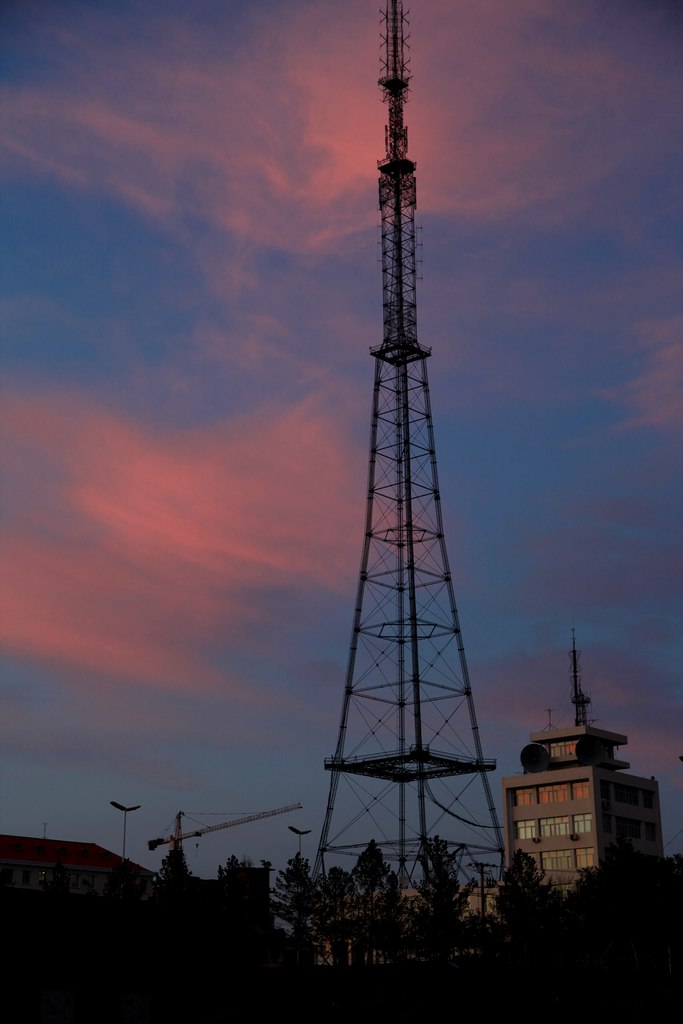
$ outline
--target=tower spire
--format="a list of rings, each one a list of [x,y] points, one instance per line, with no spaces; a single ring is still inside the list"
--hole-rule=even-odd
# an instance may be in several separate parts
[[[572,627],[572,648],[570,652],[572,684],[572,701],[575,706],[575,726],[588,725],[588,708],[591,702],[591,698],[582,692],[581,683],[581,673],[579,665],[579,653],[576,648],[575,629]]]
[[[358,854],[374,839],[405,885],[420,876],[426,841],[439,835],[455,853],[465,878],[486,855],[497,855],[503,868],[503,841],[487,775],[496,765],[483,755],[444,536],[427,371],[428,350],[418,344],[415,284],[415,164],[409,157],[403,108],[409,83],[405,16],[401,0],[387,0],[383,17],[383,60],[379,83],[388,111],[384,158],[378,161],[382,248],[383,340],[371,353],[375,363],[365,528],[338,738],[334,755],[324,761],[330,776],[329,797],[313,875],[324,874],[331,858]]]

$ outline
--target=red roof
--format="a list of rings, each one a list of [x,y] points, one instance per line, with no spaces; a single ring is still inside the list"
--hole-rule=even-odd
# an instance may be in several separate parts
[[[94,843],[18,836],[0,835],[0,862],[6,863],[41,864],[53,866],[59,861],[66,867],[110,871],[121,863],[122,857]],[[137,873],[153,875],[151,871],[131,862],[131,866]]]

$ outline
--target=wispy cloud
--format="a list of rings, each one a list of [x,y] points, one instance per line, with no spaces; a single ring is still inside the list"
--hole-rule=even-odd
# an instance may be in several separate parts
[[[387,112],[378,89],[380,11],[358,0],[114,4],[27,0],[3,13],[2,139],[7,229],[3,236],[2,562],[0,589],[9,749],[22,776],[13,810],[17,821],[44,820],[43,793],[65,808],[72,790],[86,784],[94,798],[115,779],[136,785],[221,799],[226,776],[249,788],[324,789],[323,758],[334,745],[363,527],[373,362],[368,350],[382,339],[382,286],[376,186]],[[680,778],[680,761],[667,761],[680,736],[680,430],[681,418],[680,160],[683,72],[671,5],[530,0],[421,0],[410,13],[412,74],[406,120],[417,171],[417,218],[425,259],[418,288],[420,339],[435,354],[429,365],[444,512],[486,751],[513,770],[529,731],[545,725],[548,705],[570,709],[564,651],[553,653],[579,611],[586,684],[605,727],[628,732],[633,763]]]
[[[621,389],[612,389],[607,392],[608,397],[622,402],[627,410],[626,427],[651,426],[663,432],[673,430],[678,437],[683,431],[683,315],[669,318],[640,324],[637,329],[641,359],[641,368],[639,373],[627,381]]]
[[[260,414],[209,430],[154,432],[125,421],[72,395],[48,401],[8,399],[3,409],[4,435],[10,450],[5,483],[13,519],[5,532],[2,625],[6,647],[14,653],[94,668],[103,673],[163,686],[213,686],[219,677],[199,652],[222,635],[238,643],[263,625],[269,609],[263,590],[283,588],[295,572],[298,585],[336,589],[349,573],[349,557],[357,548],[347,529],[356,518],[347,483],[352,463],[333,425],[315,405]]]
[[[143,18],[139,40],[123,36],[114,11],[104,17],[84,12],[79,23],[54,24],[54,10],[36,31],[45,47],[57,35],[62,62],[40,84],[14,85],[4,95],[4,138],[12,169],[60,178],[66,185],[111,194],[174,231],[196,216],[230,233],[245,246],[268,245],[305,253],[337,247],[344,235],[371,225],[368,170],[381,155],[382,105],[368,102],[372,66],[379,66],[375,27],[345,7],[303,5],[274,27],[264,11],[253,14],[250,42],[229,55],[218,50],[207,29],[186,19],[163,21],[153,12]],[[414,145],[426,169],[421,175],[420,208],[488,218],[537,209],[542,218],[558,221],[572,216],[595,187],[632,178],[635,168],[665,155],[669,150],[675,70],[668,79],[624,50],[623,27],[615,23],[613,37],[592,38],[590,11],[528,3],[461,4],[458,17],[438,3],[426,5],[419,18],[419,88],[414,97]]]

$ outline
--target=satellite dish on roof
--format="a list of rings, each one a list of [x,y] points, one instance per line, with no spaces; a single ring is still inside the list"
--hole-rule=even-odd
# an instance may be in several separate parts
[[[591,766],[599,764],[605,756],[605,751],[602,742],[596,737],[587,735],[582,737],[577,741],[576,748],[576,756],[580,764]]]
[[[538,772],[545,771],[548,766],[550,759],[550,755],[547,749],[543,745],[535,743],[531,743],[524,747],[520,756],[521,763],[525,771],[530,772]]]

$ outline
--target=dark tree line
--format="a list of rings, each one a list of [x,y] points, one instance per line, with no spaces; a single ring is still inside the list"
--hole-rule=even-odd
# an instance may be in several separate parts
[[[459,884],[455,860],[446,843],[437,837],[427,844],[419,883],[412,891],[402,888],[376,842],[370,843],[350,870],[334,867],[323,878],[313,879],[308,861],[299,854],[274,876],[266,862],[258,870],[232,856],[212,880],[194,878],[179,846],[167,852],[151,891],[143,893],[133,865],[125,862],[111,875],[105,894],[91,897],[70,893],[68,874],[60,864],[42,893],[2,889],[4,928],[11,941],[5,965],[10,990],[29,1024],[42,1023],[42,992],[73,992],[81,1021],[111,1021],[129,993],[139,993],[149,1008],[149,1021],[223,1021],[233,1018],[277,1020],[288,1007],[303,1022],[339,1024],[369,1019],[403,1022],[442,1018],[445,1006],[456,1018],[506,1017],[516,1002],[561,1024],[574,1024],[579,1013],[619,1021],[667,1020],[681,1000],[683,893],[683,857],[649,859],[624,842],[610,849],[601,867],[584,870],[575,886],[565,890],[550,884],[531,857],[518,853],[482,907],[477,883]],[[26,954],[35,948],[48,954],[37,959]]]
[[[459,884],[455,856],[438,836],[428,843],[423,860],[423,877],[414,890],[400,890],[397,877],[384,860],[378,844],[371,842],[350,871],[335,867],[323,879],[313,880],[308,861],[298,853],[277,876],[272,896],[273,913],[288,926],[297,964],[309,962],[314,949],[325,962],[337,965],[422,961],[465,964],[485,962],[509,969],[571,967],[677,973],[683,964],[681,925],[683,918],[683,856],[657,859],[640,853],[624,840],[610,847],[601,866],[582,870],[576,885],[564,888],[551,884],[533,857],[519,850],[495,890],[490,890],[487,905],[470,899],[476,884]]]
[[[413,889],[403,889],[376,842],[371,841],[350,870],[333,866],[324,877],[313,880],[308,860],[298,853],[276,877],[271,890],[269,862],[256,871],[233,856],[218,871],[216,880],[202,880],[191,875],[181,845],[170,848],[148,893],[127,860],[111,872],[104,893],[106,905],[141,909],[143,926],[162,932],[181,919],[210,933],[220,930],[222,953],[234,961],[251,964],[285,962],[304,967],[315,962],[338,966],[419,963],[498,966],[515,971],[530,968],[546,972],[565,967],[678,975],[683,967],[683,855],[657,859],[637,852],[626,840],[609,847],[602,865],[582,870],[575,885],[564,888],[551,884],[533,857],[518,850],[499,884],[482,894],[475,883],[460,884],[455,853],[437,836],[427,843],[422,861],[422,879]],[[58,863],[43,888],[57,901],[69,896],[68,872]]]

